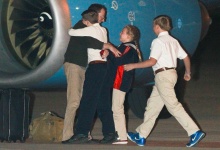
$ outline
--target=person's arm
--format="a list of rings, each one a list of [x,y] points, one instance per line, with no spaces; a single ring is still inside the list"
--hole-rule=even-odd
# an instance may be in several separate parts
[[[191,73],[190,69],[191,71],[191,66],[190,59],[187,55],[183,60],[185,67],[185,71],[184,78],[187,82],[188,81],[191,79]]]
[[[128,71],[139,68],[145,68],[153,66],[157,63],[157,60],[155,58],[149,57],[151,58],[142,62],[129,64],[124,65],[124,70]]]
[[[121,54],[120,51],[119,51],[110,43],[104,43],[102,50],[103,49],[109,49],[116,57],[120,57]]]
[[[82,37],[83,42],[82,40],[82,43],[85,43],[83,44],[87,46],[86,47],[100,50],[103,49],[104,42],[101,41],[95,38],[89,36],[86,36]]]
[[[108,57],[109,53],[109,51],[107,50],[102,50],[101,52],[103,53],[100,53],[100,54],[103,59],[107,57]]]
[[[93,33],[90,33],[94,30],[92,30],[88,27],[84,27],[86,28],[76,29],[69,29],[69,31],[68,32],[70,36],[89,36]]]
[[[90,48],[102,50],[108,49],[117,57],[118,57],[122,54],[110,43],[106,43],[99,41],[99,40],[92,37],[85,37],[84,40],[86,41],[84,41],[88,48]],[[105,54],[104,57],[106,57],[109,55],[105,55],[109,53],[106,52]]]

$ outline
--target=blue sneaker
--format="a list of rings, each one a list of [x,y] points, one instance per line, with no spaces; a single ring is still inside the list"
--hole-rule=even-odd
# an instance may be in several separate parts
[[[128,131],[127,136],[131,141],[135,143],[139,146],[144,146],[146,142],[146,139],[144,138],[140,138],[139,133],[135,133],[129,132]]]
[[[196,132],[190,136],[190,140],[188,144],[186,144],[186,147],[192,147],[196,145],[198,143],[205,137],[205,133],[199,130],[199,131]]]

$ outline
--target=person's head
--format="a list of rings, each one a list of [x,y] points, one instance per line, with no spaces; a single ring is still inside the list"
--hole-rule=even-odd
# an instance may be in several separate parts
[[[130,41],[138,42],[140,37],[140,33],[139,29],[135,26],[131,25],[126,25],[122,30],[120,34],[120,41],[124,43],[127,42],[132,42]]]
[[[139,32],[139,30],[136,26],[130,25],[126,25],[122,30],[120,34],[120,41],[123,43],[130,42],[134,42],[135,44],[139,59],[140,62],[142,59],[141,54],[139,48],[140,30]]]
[[[171,18],[165,15],[159,15],[161,16],[156,16],[158,17],[154,18],[153,23],[153,29],[156,35],[157,33],[157,36],[160,32],[165,31],[170,31],[171,29]]]
[[[98,23],[98,13],[94,10],[89,9],[87,10],[86,10],[81,14],[82,16],[83,23],[88,26],[92,24]]]
[[[95,3],[96,4],[91,4],[88,9],[91,9],[97,11],[98,15],[98,22],[101,23],[105,21],[106,17],[106,15],[107,9],[104,5]]]

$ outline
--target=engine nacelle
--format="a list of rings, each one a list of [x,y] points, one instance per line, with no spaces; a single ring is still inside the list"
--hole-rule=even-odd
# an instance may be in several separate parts
[[[64,54],[69,41],[69,36],[67,31],[71,26],[69,8],[66,0],[0,0],[0,74],[0,88],[31,88],[38,84],[43,82],[52,77],[59,71],[62,66],[64,58]]]

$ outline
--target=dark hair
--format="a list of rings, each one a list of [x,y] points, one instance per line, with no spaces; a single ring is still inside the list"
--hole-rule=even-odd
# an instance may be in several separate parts
[[[88,9],[91,9],[97,11],[98,14],[101,10],[102,9],[104,9],[107,13],[107,9],[104,5],[95,3],[93,4],[91,4]]]
[[[154,18],[153,24],[154,22],[154,25],[159,25],[161,29],[168,31],[170,30],[172,25],[171,24],[171,18],[169,16],[163,15],[159,15],[161,16],[156,16],[158,17]]]
[[[83,19],[89,21],[91,24],[98,23],[98,13],[94,10],[89,9],[87,10],[86,10],[81,14]]]

